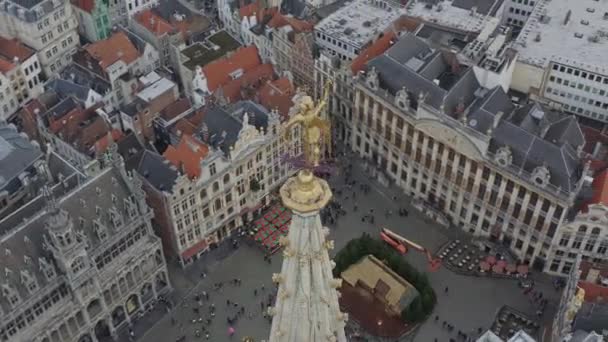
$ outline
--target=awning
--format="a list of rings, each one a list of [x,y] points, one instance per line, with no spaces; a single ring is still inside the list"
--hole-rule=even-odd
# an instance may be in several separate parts
[[[207,247],[207,241],[205,240],[201,240],[193,246],[184,251],[181,255],[182,259],[187,260],[191,258],[198,253],[203,250]]]

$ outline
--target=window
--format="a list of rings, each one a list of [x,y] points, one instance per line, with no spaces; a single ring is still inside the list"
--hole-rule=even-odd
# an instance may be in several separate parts
[[[212,176],[214,176],[215,175],[217,171],[216,170],[216,166],[214,163],[209,166],[210,174]]]
[[[207,194],[206,189],[202,189],[200,193],[200,197],[201,199],[205,199],[207,196]]]

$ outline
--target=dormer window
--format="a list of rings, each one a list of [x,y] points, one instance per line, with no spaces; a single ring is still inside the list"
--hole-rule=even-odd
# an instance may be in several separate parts
[[[49,281],[53,280],[56,274],[54,269],[53,267],[46,259],[40,258],[39,260],[40,270],[44,275],[47,281]]]
[[[30,272],[26,270],[22,270],[21,273],[21,281],[22,283],[27,289],[30,294],[34,294],[38,288],[38,285],[35,279],[31,274]]]
[[[532,173],[532,179],[535,184],[540,187],[544,187],[549,184],[550,177],[550,173],[547,167],[543,166],[539,166],[534,169]]]
[[[101,241],[105,240],[107,236],[107,232],[105,227],[97,220],[96,219],[93,223],[95,232],[100,241]]]
[[[117,211],[113,207],[110,211],[110,219],[112,224],[114,228],[118,228],[121,226],[122,222],[121,218]]]
[[[2,287],[2,293],[3,295],[13,308],[19,304],[20,300],[19,296],[17,292],[13,287],[8,284],[3,284]]]

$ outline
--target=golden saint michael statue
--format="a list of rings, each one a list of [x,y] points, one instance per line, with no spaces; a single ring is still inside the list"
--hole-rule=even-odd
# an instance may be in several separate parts
[[[314,176],[313,171],[315,167],[319,166],[323,152],[331,148],[331,134],[329,121],[320,116],[327,103],[331,86],[331,81],[325,84],[323,97],[316,105],[310,96],[301,93],[294,98],[294,104],[292,116],[285,126],[288,133],[290,128],[298,124],[301,129],[301,144],[306,165],[298,172],[297,176],[287,181],[280,191],[284,204],[296,211],[307,212],[318,210],[327,204],[332,195],[326,182]]]

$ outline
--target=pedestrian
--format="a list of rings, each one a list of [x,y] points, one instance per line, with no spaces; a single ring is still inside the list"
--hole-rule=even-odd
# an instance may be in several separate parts
[[[257,289],[254,289],[254,296],[257,296]]]
[[[437,322],[439,318],[437,314],[435,317],[435,322]]]
[[[230,301],[228,298],[226,301],[226,305],[229,306],[231,302]]]
[[[444,290],[444,294],[445,292],[447,295],[448,291],[448,286],[446,286]]]

